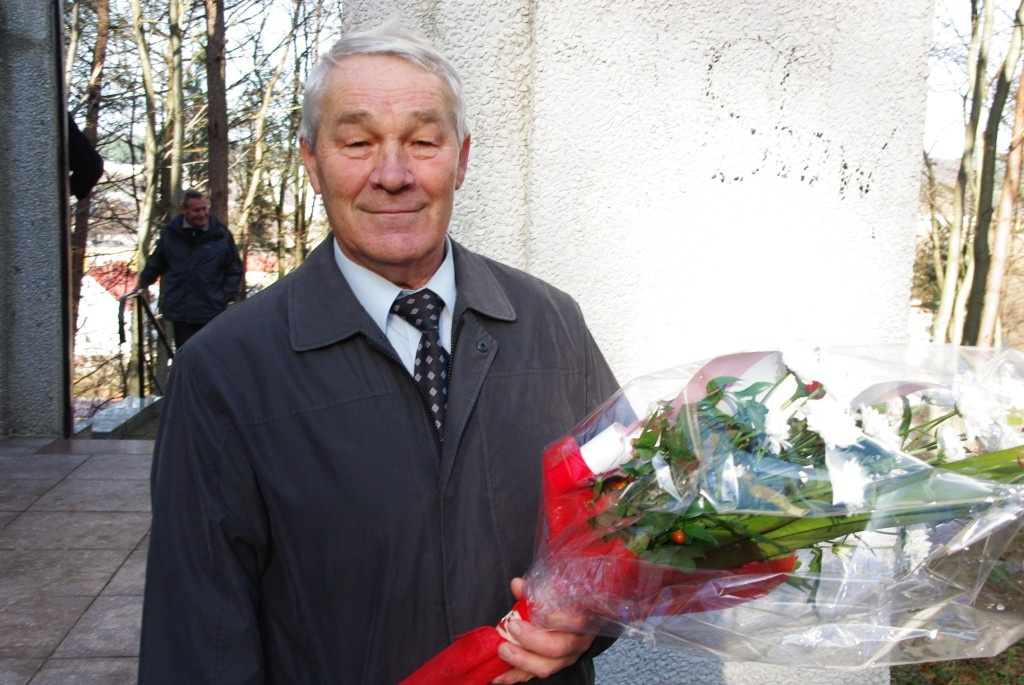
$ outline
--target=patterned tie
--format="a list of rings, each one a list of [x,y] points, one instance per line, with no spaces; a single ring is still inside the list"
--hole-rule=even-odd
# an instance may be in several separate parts
[[[417,349],[412,375],[431,414],[438,436],[443,439],[443,427],[445,416],[447,397],[447,371],[448,355],[440,343],[438,327],[444,301],[436,294],[427,288],[407,295],[403,295],[396,299],[391,310],[423,333]]]

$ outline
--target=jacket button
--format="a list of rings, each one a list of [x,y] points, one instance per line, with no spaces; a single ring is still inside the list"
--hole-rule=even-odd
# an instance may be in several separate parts
[[[489,344],[484,340],[478,340],[476,344],[477,350],[482,353],[486,353],[489,349]]]

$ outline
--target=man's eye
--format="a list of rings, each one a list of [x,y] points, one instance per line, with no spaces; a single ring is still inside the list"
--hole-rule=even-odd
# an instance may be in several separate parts
[[[414,144],[421,147],[433,147],[436,145],[433,141],[427,140],[419,140]]]

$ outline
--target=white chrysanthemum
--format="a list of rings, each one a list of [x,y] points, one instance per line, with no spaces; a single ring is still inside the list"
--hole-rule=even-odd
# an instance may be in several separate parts
[[[990,452],[994,452],[1021,446],[1024,442],[1024,434],[1019,430],[1003,424],[994,425],[991,430],[980,436],[980,441],[985,451]]]
[[[997,379],[996,384],[998,395],[1004,399],[1004,406],[1012,408],[1020,408],[1024,407],[1024,382],[1015,376],[1002,376]]]
[[[1007,425],[1011,421],[1015,421],[1018,393],[1011,382],[985,385],[968,382],[957,387],[956,407],[963,418],[968,440],[977,440],[984,451],[997,451],[1019,446],[1024,442],[1024,437],[1017,428]]]
[[[956,402],[956,407],[964,420],[966,433],[969,440],[973,440],[991,431],[992,423],[1001,419],[1003,415],[1003,411],[995,395],[976,385],[962,385],[958,390]]]
[[[898,451],[901,446],[901,439],[896,430],[890,421],[889,416],[878,411],[871,407],[862,405],[859,411],[862,429],[864,433],[873,438],[884,447],[893,451]]]
[[[793,403],[783,409],[783,405],[793,396],[797,388],[797,382],[792,376],[788,376],[762,401],[767,410],[764,430],[769,439],[771,449],[774,454],[780,454],[783,449],[787,449],[791,446],[789,422],[797,410],[799,403]]]
[[[799,409],[807,421],[808,428],[818,434],[829,447],[844,447],[854,444],[862,437],[862,433],[856,425],[854,418],[846,407],[829,395],[825,396],[819,399],[807,402]]]
[[[826,464],[832,489],[832,499],[834,505],[845,505],[852,510],[856,510],[864,506],[865,498],[864,494],[871,481],[867,472],[852,453],[834,449],[830,446],[826,448]]]
[[[904,406],[902,399],[898,397],[889,400],[886,404],[885,416],[890,425],[896,427],[900,426],[903,420]]]
[[[906,532],[906,536],[903,542],[903,551],[912,567],[916,567],[920,563],[926,560],[933,553],[933,546],[927,530],[915,529],[911,529]]]
[[[952,462],[961,460],[967,455],[959,433],[956,429],[947,424],[943,424],[938,427],[936,435],[939,447],[940,454],[948,461]]]
[[[768,437],[771,449],[774,454],[778,455],[785,449],[791,448],[791,442],[789,438],[789,419],[793,414],[790,412],[775,408],[768,411],[765,424],[765,431]]]

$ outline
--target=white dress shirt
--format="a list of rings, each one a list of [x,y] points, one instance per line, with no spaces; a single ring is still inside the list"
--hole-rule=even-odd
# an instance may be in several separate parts
[[[411,374],[421,333],[418,329],[391,311],[395,298],[414,291],[405,290],[382,277],[349,259],[334,240],[333,245],[335,261],[359,302],[386,335],[404,365]],[[445,256],[443,262],[425,286],[441,297],[445,304],[440,317],[439,332],[441,345],[450,353],[452,329],[452,309],[457,294],[451,246],[446,236],[445,241]]]

